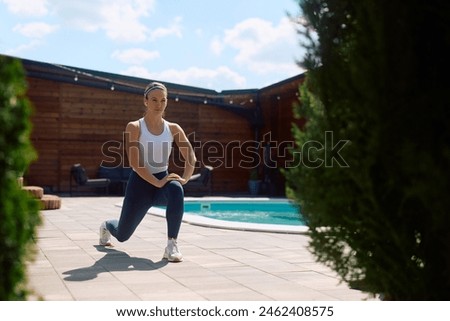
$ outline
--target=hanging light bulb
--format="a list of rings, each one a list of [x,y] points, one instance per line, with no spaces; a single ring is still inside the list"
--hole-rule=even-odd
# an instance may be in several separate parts
[[[78,76],[79,75],[75,74],[74,79],[75,82],[79,81],[78,80]]]
[[[113,91],[115,90],[114,84],[112,84],[110,88],[112,92]]]

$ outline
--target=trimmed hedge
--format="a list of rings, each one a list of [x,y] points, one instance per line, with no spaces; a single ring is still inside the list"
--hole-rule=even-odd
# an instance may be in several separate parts
[[[31,127],[30,121],[31,107],[25,96],[26,88],[24,73],[21,63],[16,59],[0,56],[0,272],[0,300],[21,300],[26,299],[27,293],[25,281],[25,261],[29,254],[37,226],[40,222],[39,211],[39,203],[28,195],[26,191],[22,190],[17,180],[22,175],[36,155],[29,138]]]

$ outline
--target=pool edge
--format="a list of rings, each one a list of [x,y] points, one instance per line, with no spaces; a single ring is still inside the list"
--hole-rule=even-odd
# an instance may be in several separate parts
[[[236,222],[221,220],[190,214],[184,214],[183,218],[183,222],[191,225],[212,228],[256,232],[282,233],[283,234],[306,234],[309,230],[307,226],[297,226],[291,225],[271,224],[238,222]],[[212,197],[202,198],[186,197],[186,201],[193,200],[218,200],[222,201],[227,200],[269,200],[275,200],[270,198],[250,198]],[[165,209],[157,208],[152,208],[146,213],[148,214],[160,217],[165,217]],[[122,204],[115,204],[119,207],[122,207]]]

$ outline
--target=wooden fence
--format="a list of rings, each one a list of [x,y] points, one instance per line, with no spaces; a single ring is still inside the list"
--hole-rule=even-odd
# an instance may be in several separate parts
[[[83,70],[82,72],[47,64],[24,61],[24,66],[27,71],[28,96],[34,106],[32,142],[40,157],[30,167],[25,176],[26,184],[42,186],[53,192],[64,193],[69,190],[71,165],[79,162],[86,168],[88,176],[95,178],[100,164],[115,165],[127,165],[126,156],[123,150],[123,132],[128,122],[142,117],[144,109],[142,92],[148,80]],[[227,194],[246,193],[251,162],[258,161],[261,176],[264,172],[261,162],[264,153],[261,145],[254,148],[254,144],[268,138],[276,144],[293,141],[291,134],[291,124],[296,121],[292,114],[292,104],[297,101],[298,86],[303,80],[303,74],[259,90],[241,90],[221,92],[167,83],[170,95],[165,118],[181,125],[194,146],[198,161],[198,168],[201,164],[213,166],[213,194]],[[178,171],[180,163],[175,150],[171,164],[171,170]],[[273,191],[277,194],[283,193],[283,182],[282,177]]]

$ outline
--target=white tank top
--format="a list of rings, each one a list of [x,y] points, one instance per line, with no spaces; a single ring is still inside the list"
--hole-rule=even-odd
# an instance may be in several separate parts
[[[164,127],[163,132],[159,135],[154,135],[149,131],[143,118],[139,119],[140,127],[139,147],[140,155],[140,161],[144,160],[144,165],[150,173],[154,174],[168,170],[168,163],[172,148],[173,139],[168,122],[164,120]]]

